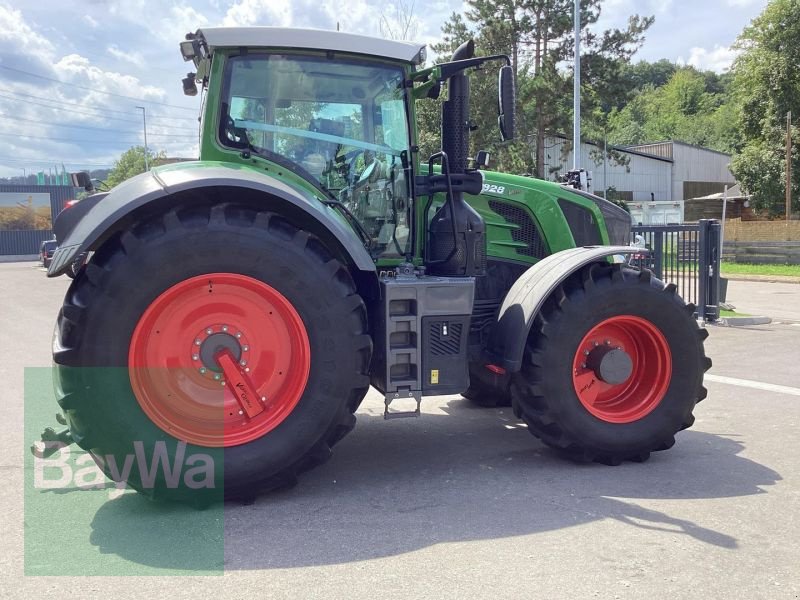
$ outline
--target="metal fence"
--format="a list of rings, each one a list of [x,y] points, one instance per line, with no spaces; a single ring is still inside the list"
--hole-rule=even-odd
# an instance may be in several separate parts
[[[54,238],[52,230],[2,230],[0,233],[0,255],[35,255],[39,253],[41,242]]]
[[[634,255],[630,261],[634,266],[651,269],[660,280],[676,285],[678,292],[687,303],[694,304],[697,308],[696,314],[707,321],[717,321],[719,316],[720,222],[716,220],[701,220],[696,224],[656,226],[637,226],[632,229],[635,244],[646,247],[650,252]]]

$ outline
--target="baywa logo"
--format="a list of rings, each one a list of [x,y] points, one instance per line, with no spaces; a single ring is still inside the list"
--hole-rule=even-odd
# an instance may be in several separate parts
[[[143,441],[133,441],[133,452],[120,457],[113,455],[99,455],[81,452],[73,452],[69,446],[61,442],[49,442],[38,443],[34,457],[34,488],[43,490],[73,488],[88,490],[108,489],[111,498],[121,496],[132,473],[137,473],[143,489],[153,489],[158,481],[172,490],[181,486],[191,489],[215,489],[214,459],[208,454],[198,453],[186,455],[186,442],[178,442],[172,462],[165,441],[155,441],[149,461]]]

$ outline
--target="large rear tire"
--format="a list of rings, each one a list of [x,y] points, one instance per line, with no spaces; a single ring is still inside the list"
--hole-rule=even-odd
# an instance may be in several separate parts
[[[203,503],[224,498],[248,500],[267,490],[291,486],[299,473],[325,462],[332,447],[355,426],[355,411],[367,392],[372,343],[367,331],[367,312],[347,268],[324,247],[320,240],[280,216],[235,205],[186,206],[140,222],[99,249],[70,286],[58,319],[54,350],[61,405],[68,418],[72,436],[111,477],[133,455],[134,463],[125,479],[130,486],[151,497]],[[250,414],[240,398],[222,384],[230,374],[216,359],[224,346],[235,359],[231,364],[263,400],[259,414]],[[160,456],[169,464],[185,464],[179,478],[159,468],[155,478],[146,471]],[[208,485],[209,467],[213,472],[213,487]]]
[[[694,307],[683,302],[673,287],[653,278],[651,273],[617,265],[592,265],[572,277],[554,292],[537,316],[527,343],[522,369],[512,378],[511,391],[515,411],[526,423],[531,433],[572,459],[616,465],[625,460],[642,461],[649,458],[651,452],[671,448],[676,432],[693,425],[693,406],[706,396],[702,375],[712,364],[703,351],[703,341],[709,334],[698,326],[693,316]]]

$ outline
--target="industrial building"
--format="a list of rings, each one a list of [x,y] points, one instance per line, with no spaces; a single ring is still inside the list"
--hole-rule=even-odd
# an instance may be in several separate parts
[[[590,172],[590,191],[602,196],[604,191],[613,188],[616,197],[627,201],[635,221],[647,224],[663,224],[684,221],[684,201],[722,192],[726,186],[733,186],[736,182],[729,169],[731,155],[678,141],[667,141],[656,143],[624,147],[614,146],[613,150],[625,159],[623,165],[611,159],[604,160],[603,145],[584,141],[581,146],[580,166]],[[546,139],[545,170],[554,180],[573,168],[572,142],[562,135],[551,135]]]

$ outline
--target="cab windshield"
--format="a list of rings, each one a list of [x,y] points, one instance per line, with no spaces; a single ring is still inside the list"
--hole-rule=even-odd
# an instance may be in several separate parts
[[[341,202],[359,222],[370,239],[371,250],[375,256],[403,256],[407,251],[411,207],[409,157],[409,137],[403,68],[382,64],[286,54],[249,54],[229,59],[226,69],[226,82],[220,133],[223,144],[238,148],[246,147],[252,152],[279,163],[310,180],[331,199]]]

